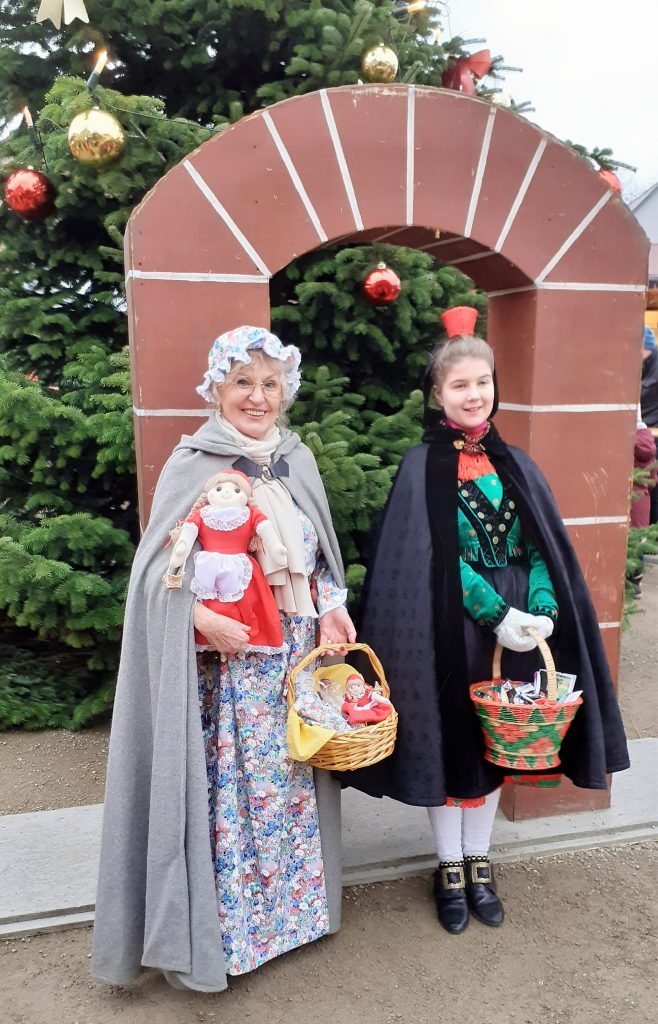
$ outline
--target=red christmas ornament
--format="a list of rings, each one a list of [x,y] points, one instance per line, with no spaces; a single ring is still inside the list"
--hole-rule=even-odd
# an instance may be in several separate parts
[[[5,190],[5,197],[7,204],[17,215],[26,220],[39,222],[47,218],[54,208],[55,190],[53,185],[46,175],[33,169],[25,168],[13,172],[6,181]]]
[[[380,262],[375,270],[370,271],[363,282],[363,291],[373,304],[378,305],[390,304],[396,301],[401,291],[401,282],[396,273],[387,267],[385,263]]]
[[[602,169],[598,173],[605,183],[616,192],[621,193],[622,187],[617,175],[611,171]]]

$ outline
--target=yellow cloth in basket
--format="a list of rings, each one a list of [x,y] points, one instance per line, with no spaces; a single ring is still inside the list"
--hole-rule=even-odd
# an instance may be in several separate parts
[[[363,678],[352,665],[342,662],[337,664],[321,666],[312,673],[314,679],[318,681],[321,679],[329,679],[337,682],[341,684],[344,691],[349,676],[357,675]]]
[[[309,724],[302,720],[294,708],[290,708],[288,713],[287,726],[287,742],[289,753],[292,759],[304,762],[310,758],[336,734],[334,730],[327,729],[315,724]]]

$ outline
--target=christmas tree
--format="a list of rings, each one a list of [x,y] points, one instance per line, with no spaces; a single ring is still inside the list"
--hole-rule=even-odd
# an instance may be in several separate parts
[[[47,174],[55,189],[55,211],[40,222],[21,219],[4,204],[0,210],[0,681],[0,725],[79,725],[111,704],[127,578],[138,533],[121,239],[131,210],[164,173],[215,132],[255,110],[291,96],[359,81],[363,54],[383,40],[399,57],[398,80],[440,86],[445,69],[465,52],[465,40],[437,41],[432,9],[409,12],[404,5],[363,0],[159,0],[122,5],[85,0],[90,24],[75,21],[57,31],[50,21],[35,24],[35,2],[0,2],[0,126],[7,137],[0,150],[3,182],[16,169],[31,166]],[[436,339],[439,313],[449,305],[467,302],[485,306],[466,277],[414,250],[367,246],[333,247],[302,257],[271,281],[273,329],[303,350],[306,381],[292,418],[316,455],[325,481],[355,594],[363,577],[367,540],[403,451],[420,437],[420,379],[427,355]],[[117,118],[127,138],[121,159],[100,168],[84,166],[70,154],[66,135],[72,118],[98,104]],[[362,294],[362,279],[382,258],[402,280],[401,297],[389,307],[372,306]],[[84,84],[100,47],[108,50],[109,62],[93,95]],[[38,136],[30,136],[16,116],[25,105],[34,112]],[[487,96],[496,88],[494,79],[477,86]]]

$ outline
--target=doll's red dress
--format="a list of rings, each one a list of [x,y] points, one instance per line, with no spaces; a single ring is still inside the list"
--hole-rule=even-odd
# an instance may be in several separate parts
[[[343,714],[351,725],[366,725],[380,722],[387,718],[392,712],[392,705],[372,700],[371,696],[374,691],[373,687],[367,685],[365,694],[356,700],[351,699],[346,695],[341,708]]]
[[[280,614],[273,595],[259,564],[248,552],[248,547],[260,524],[268,520],[259,509],[248,506],[226,508],[206,505],[191,514],[186,521],[194,524],[199,531],[198,539],[202,549],[194,555],[195,575],[190,587],[204,605],[213,611],[244,623],[251,630],[247,650],[260,650],[266,653],[280,651],[284,643]],[[207,639],[196,629],[195,638],[198,646],[209,646]]]

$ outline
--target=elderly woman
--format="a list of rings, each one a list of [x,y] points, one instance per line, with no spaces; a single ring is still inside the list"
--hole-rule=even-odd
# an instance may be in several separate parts
[[[285,413],[299,386],[299,351],[260,327],[240,327],[217,338],[209,354],[209,369],[198,392],[216,406],[215,413],[192,437],[184,436],[166,464],[156,489],[150,521],[136,556],[130,585],[110,748],[92,964],[94,976],[116,985],[132,981],[142,966],[161,968],[173,986],[214,992],[227,987],[226,974],[243,974],[276,956],[338,929],[340,918],[341,862],[339,786],[327,773],[290,760],[287,751],[285,681],[289,669],[316,645],[317,624],[322,642],[353,642],[354,628],[344,606],[343,571],[326,497],[313,455],[296,434],[283,427]],[[190,559],[181,589],[166,590],[161,579],[172,560],[165,546],[170,530],[187,516],[212,474],[235,469],[250,479],[255,504],[274,527],[288,564],[262,567],[279,609],[284,643],[270,650],[250,644],[250,627],[235,617],[223,615],[197,599],[189,587],[194,573]]]

